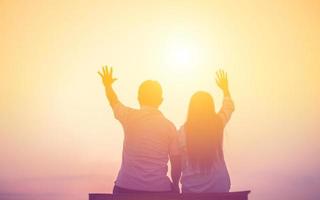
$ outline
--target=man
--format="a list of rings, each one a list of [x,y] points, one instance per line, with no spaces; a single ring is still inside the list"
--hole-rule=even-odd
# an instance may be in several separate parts
[[[162,89],[160,85],[157,81],[147,80],[140,85],[138,93],[138,100],[140,105],[140,109],[135,109],[124,106],[119,100],[111,85],[118,79],[113,78],[112,69],[107,66],[102,68],[102,72],[98,72],[102,79],[104,85],[107,98],[113,110],[115,118],[122,124],[124,131],[124,138],[121,169],[118,174],[113,191],[114,194],[121,193],[154,192],[179,192],[179,181],[181,172],[179,151],[177,141],[177,132],[175,127],[170,121],[166,119],[158,109],[163,100],[162,95]],[[172,183],[167,175],[167,164],[170,157],[171,165],[171,173]]]

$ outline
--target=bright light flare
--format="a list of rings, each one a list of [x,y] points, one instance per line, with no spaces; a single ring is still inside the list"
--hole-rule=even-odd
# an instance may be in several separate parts
[[[174,73],[184,73],[196,68],[196,66],[200,63],[199,48],[190,40],[179,38],[175,38],[170,40],[169,40],[167,44],[164,52],[165,56],[166,64],[170,71]]]

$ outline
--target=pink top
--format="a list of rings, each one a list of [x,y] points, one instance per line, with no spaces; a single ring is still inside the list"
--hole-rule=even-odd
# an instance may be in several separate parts
[[[223,153],[222,155],[209,172],[205,173],[201,172],[199,169],[195,169],[191,167],[188,161],[187,155],[186,142],[184,127],[179,130],[179,145],[182,151],[182,158],[183,162],[182,169],[182,178],[181,176],[182,192],[185,193],[199,193],[222,192],[229,192],[231,184],[229,174],[225,163]],[[221,119],[224,127],[229,120],[234,109],[234,105],[230,97],[225,97],[222,108],[218,114]]]

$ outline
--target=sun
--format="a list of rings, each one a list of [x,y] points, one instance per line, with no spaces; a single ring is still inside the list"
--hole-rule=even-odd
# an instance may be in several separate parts
[[[199,56],[199,49],[195,43],[190,40],[188,40],[184,38],[175,38],[170,40],[169,40],[167,44],[166,45],[165,52],[164,52],[166,56],[165,57],[167,67],[171,72],[178,73],[184,73],[192,71],[197,65],[200,61]]]
[[[172,64],[180,66],[188,66],[188,62],[189,64],[192,59],[192,56],[191,49],[187,47],[181,46],[177,46],[173,45],[170,50],[168,55],[170,60]]]

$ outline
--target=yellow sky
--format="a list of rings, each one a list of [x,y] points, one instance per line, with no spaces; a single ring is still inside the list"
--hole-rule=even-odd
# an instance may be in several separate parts
[[[315,192],[320,184],[318,170],[320,166],[319,154],[320,80],[320,3],[313,1],[171,1],[13,1],[0,0],[0,158],[0,193],[12,192],[16,193],[33,192],[81,193],[110,191],[119,166],[121,157],[122,129],[118,122],[114,120],[111,110],[107,105],[97,72],[103,64],[112,64],[118,80],[115,87],[121,100],[129,106],[138,107],[136,96],[138,85],[145,79],[156,79],[163,85],[165,100],[160,110],[179,127],[184,121],[189,98],[194,91],[201,90],[211,91],[218,107],[221,102],[221,93],[214,84],[213,77],[215,71],[221,67],[229,73],[231,90],[236,106],[236,111],[226,130],[225,149],[233,190],[253,189],[252,197],[259,199],[305,199],[319,197]],[[189,57],[181,61],[176,58]]]

